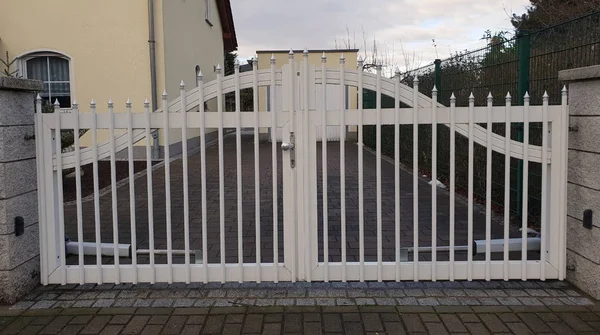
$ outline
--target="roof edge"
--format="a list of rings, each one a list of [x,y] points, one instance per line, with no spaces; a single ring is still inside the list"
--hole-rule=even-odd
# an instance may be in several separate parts
[[[230,0],[216,0],[218,10],[220,18],[221,25],[225,52],[229,52],[237,50],[238,46],[237,38],[236,34]]]

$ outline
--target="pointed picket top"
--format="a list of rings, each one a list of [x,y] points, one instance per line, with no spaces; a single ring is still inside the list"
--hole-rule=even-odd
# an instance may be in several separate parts
[[[544,100],[545,99],[549,99],[549,96],[546,90],[543,95]]]
[[[145,108],[149,108],[150,107],[150,103],[147,98],[146,98],[144,102],[144,106]]]
[[[452,101],[456,101],[456,98],[454,93],[452,93],[450,99]]]
[[[472,91],[469,96],[469,102],[473,102],[475,99],[475,97]]]
[[[288,54],[290,59],[293,59],[294,57],[294,53],[292,49],[291,48]]]
[[[60,104],[57,98],[54,103],[54,107],[56,108],[60,108]]]
[[[276,60],[274,53],[273,52],[270,58],[270,60],[271,64],[275,64]]]
[[[132,104],[132,103],[129,97],[128,98],[126,104],[126,108],[131,108]]]
[[[327,59],[327,57],[324,51],[322,54],[322,55],[321,59],[322,63],[326,63]]]
[[[399,68],[398,67],[395,71],[395,75],[399,78],[400,78],[401,72]]]
[[[92,98],[91,102],[90,103],[90,107],[94,109],[95,109],[96,105],[96,103],[94,99]]]
[[[72,108],[74,109],[78,109],[78,104],[77,100],[74,100],[72,104]]]
[[[183,80],[181,80],[180,85],[180,90],[184,90],[185,88],[185,84]]]
[[[413,85],[418,85],[419,81],[418,77],[416,74],[413,80]]]
[[[108,104],[108,108],[112,108],[114,107],[114,103],[112,99],[113,98],[109,98]]]
[[[168,95],[166,91],[166,89],[165,89],[162,94],[162,98],[165,99],[167,99]]]
[[[493,98],[492,92],[490,91],[487,97],[488,100],[492,100]]]
[[[510,96],[510,92],[507,92],[507,94],[505,98],[507,101],[512,99],[511,94]]]
[[[200,82],[203,78],[203,74],[201,70],[199,70],[197,76],[197,78]]]
[[[523,100],[530,100],[530,94],[529,96],[528,91],[526,91],[523,98],[525,99]]]
[[[437,93],[438,91],[436,86],[434,84],[432,91],[432,93]]]
[[[339,59],[340,63],[341,64],[345,63],[345,57],[343,52],[342,54],[341,54]]]
[[[220,64],[217,64],[216,71],[218,73],[220,73],[222,70],[222,68]]]
[[[252,63],[253,65],[258,64],[258,55],[255,55],[252,60]]]
[[[307,48],[306,46],[303,52],[304,57],[308,57],[309,53]]]
[[[363,59],[362,55],[359,55],[358,62],[360,64],[364,63],[364,59]]]
[[[240,64],[239,60],[237,58],[234,63],[234,68],[239,68]]]
[[[568,86],[564,85],[562,90],[561,91],[562,94],[566,94],[568,92],[567,87]]]
[[[35,100],[38,101],[40,101],[40,103],[42,99],[39,93],[38,93]]]

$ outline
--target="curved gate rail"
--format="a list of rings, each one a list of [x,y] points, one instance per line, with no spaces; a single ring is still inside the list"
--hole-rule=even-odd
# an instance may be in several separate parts
[[[454,96],[449,102],[450,108],[435,102],[437,93],[434,88],[432,99],[418,92],[418,80],[412,89],[395,79],[382,78],[380,66],[375,74],[345,69],[342,55],[339,68],[329,67],[324,54],[320,67],[309,65],[306,50],[300,63],[290,51],[289,63],[279,71],[272,56],[269,70],[258,70],[255,59],[252,72],[240,73],[238,64],[234,75],[224,77],[219,66],[216,80],[205,83],[200,73],[198,87],[187,92],[182,81],[179,97],[170,102],[164,93],[161,109],[152,114],[148,103],[138,112],[128,100],[124,112],[116,112],[111,100],[106,113],[98,113],[94,100],[86,113],[75,104],[72,109],[48,114],[41,114],[41,99],[37,101],[36,129],[38,164],[42,277],[42,283],[79,283],[253,281],[345,281],[386,280],[565,279],[566,231],[567,92],[563,90],[561,106],[548,106],[548,95],[543,96],[543,106],[530,106],[526,95],[524,106],[512,106],[510,94],[505,97],[506,107],[493,107],[488,96],[488,107],[474,107],[472,94],[469,107],[456,107]],[[473,148],[476,143],[487,148],[487,171],[491,171],[491,153],[503,154],[507,162],[513,159],[542,164],[542,221],[539,237],[529,238],[526,217],[521,224],[521,240],[510,237],[508,207],[504,211],[502,238],[492,239],[491,172],[487,174],[485,222],[476,222],[473,213]],[[451,132],[450,185],[448,222],[437,222],[439,197],[436,182],[431,183],[431,221],[426,223],[432,239],[424,249],[449,251],[448,260],[437,260],[438,252],[431,252],[431,259],[423,260],[419,256],[423,225],[420,220],[419,171],[414,163],[412,174],[412,192],[402,191],[398,145],[400,125],[413,125],[414,160],[418,159],[417,127],[425,125],[433,127],[449,127]],[[200,130],[200,167],[189,164],[187,141],[182,140],[183,222],[172,222],[172,181],[171,158],[164,161],[165,221],[155,221],[153,204],[156,199],[149,141],[145,145],[147,156],[146,194],[140,193],[134,182],[133,147],[157,128],[168,138],[170,128],[180,130],[183,138],[194,128]],[[376,220],[365,219],[365,172],[365,161],[362,142],[364,125],[375,125],[379,135],[383,125],[395,126],[394,197],[384,198],[382,192],[382,168],[381,137],[377,136],[375,158]],[[357,177],[358,191],[358,261],[348,261],[347,226],[352,223],[346,216],[346,151],[354,143],[345,143],[348,126],[358,126],[358,170]],[[457,134],[469,138],[468,244],[464,246],[455,245],[457,209],[454,182],[454,142]],[[242,128],[253,128],[254,194],[254,235],[245,237],[243,222],[243,194],[246,189],[242,181]],[[236,187],[237,213],[235,222],[226,221],[224,162],[224,128],[236,128]],[[340,128],[339,157],[339,209],[328,203],[329,175],[327,138],[317,143],[317,128],[323,133],[332,125]],[[259,131],[261,129],[279,129],[288,145],[278,162],[277,131],[269,131],[272,175],[270,182],[271,194],[261,196]],[[213,212],[207,208],[207,150],[205,136],[210,129],[218,130],[218,209]],[[129,152],[129,222],[119,222],[115,156],[123,148]],[[91,163],[93,167],[94,195],[94,242],[85,242],[81,177],[82,165]],[[524,144],[487,130],[495,123],[505,124],[508,130],[512,123],[543,123],[542,146],[529,145],[526,134]],[[98,162],[107,157],[111,163],[111,217],[100,217],[100,204]],[[327,85],[349,86],[358,88],[358,109],[346,109],[342,94],[339,110],[327,110]],[[66,226],[62,170],[74,167],[77,188],[76,217]],[[92,147],[82,149],[77,136],[73,153],[61,153],[60,141],[54,140],[61,130],[91,129]],[[285,106],[269,113],[258,111],[259,88],[281,86]],[[261,201],[271,201],[272,262],[264,262],[261,226]],[[383,259],[383,203],[393,203],[393,261]],[[329,245],[328,212],[340,210],[340,259]],[[140,233],[136,205],[142,197],[147,201],[147,219],[148,249],[141,249],[136,241]],[[210,262],[207,230],[211,216],[218,217],[219,262]],[[190,217],[190,197],[198,193],[190,189],[189,177],[198,167],[200,171],[200,218]],[[376,262],[365,259],[365,226],[376,226]],[[230,222],[236,226],[237,262],[228,261],[226,243]],[[362,89],[374,90],[377,95],[377,109],[370,113],[362,109]],[[254,107],[252,112],[240,111],[240,90],[253,88]],[[236,112],[224,113],[223,94],[235,92]],[[449,224],[449,245],[437,245],[439,224]],[[173,247],[173,229],[183,226],[183,251]],[[165,227],[166,250],[155,248],[156,229]],[[402,214],[401,197],[412,195],[411,219]],[[437,139],[433,135],[431,179],[436,181]],[[192,248],[190,228],[201,230],[201,248]],[[394,97],[396,109],[381,109],[381,94]],[[96,136],[99,129],[110,131],[110,143],[97,144]],[[474,243],[474,225],[485,226],[485,239]],[[249,241],[254,243],[254,259],[250,263],[242,245]],[[217,112],[204,112],[204,101],[217,99]],[[401,235],[408,232],[413,237],[411,245],[401,245]],[[64,239],[66,228],[78,232],[73,242]],[[102,238],[101,230],[112,227],[112,241]],[[540,250],[539,259],[528,260],[528,250]],[[126,136],[114,137],[114,129],[126,129]],[[510,181],[510,164],[505,165],[505,183]],[[519,260],[508,256],[516,248],[521,250]],[[275,89],[271,89],[270,105],[275,106]],[[321,150],[321,166],[317,167],[317,149]],[[66,260],[70,253],[78,255],[72,263]],[[458,251],[468,251],[464,259],[458,259]],[[282,172],[283,183],[279,185],[277,170]],[[166,262],[160,264],[155,260],[166,255]],[[485,254],[483,259],[475,260],[473,254]],[[125,226],[129,237],[119,236]],[[492,251],[503,255],[492,260]],[[527,208],[527,196],[523,196],[523,207]],[[413,107],[400,108],[400,102]],[[277,209],[283,205],[283,218]],[[167,144],[164,156],[170,157]],[[511,195],[505,192],[505,204]],[[323,191],[319,199],[318,184]]]

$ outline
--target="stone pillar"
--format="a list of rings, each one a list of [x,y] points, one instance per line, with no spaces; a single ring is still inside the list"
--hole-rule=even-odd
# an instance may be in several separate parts
[[[0,78],[0,303],[12,304],[40,283],[40,260],[37,188],[36,152],[34,134],[35,90],[41,90],[44,86],[38,81],[9,78]],[[17,219],[23,222],[22,227],[15,224]]]
[[[570,129],[569,136],[567,202],[567,280],[595,298],[600,300],[600,217],[600,151],[600,66],[583,67],[559,72],[559,79],[568,82],[569,94]],[[586,210],[593,210],[592,224],[589,228],[584,227],[583,217]]]

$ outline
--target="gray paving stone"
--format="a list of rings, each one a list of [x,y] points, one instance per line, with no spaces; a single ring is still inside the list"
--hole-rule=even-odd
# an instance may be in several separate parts
[[[311,298],[320,297],[328,297],[328,291],[324,289],[311,289],[309,290],[308,291],[308,297],[313,297]]]
[[[466,297],[460,299],[461,304],[465,306],[477,306],[481,305],[480,301],[478,299],[474,298],[466,298]]]
[[[275,299],[257,299],[256,302],[256,306],[275,306]]]
[[[508,295],[503,290],[499,289],[487,289],[486,292],[487,293],[489,297],[507,297]]]
[[[348,295],[347,294],[345,290],[337,289],[334,290],[328,290],[328,296],[332,298],[344,298]]]
[[[377,305],[388,306],[393,306],[397,304],[397,301],[393,298],[375,298],[375,301]]]
[[[425,296],[424,292],[420,289],[405,289],[404,292],[407,297],[421,297]]]
[[[336,304],[339,306],[348,306],[355,305],[355,303],[352,299],[338,298],[340,299],[336,299]]]
[[[256,299],[239,299],[236,301],[236,305],[245,306],[254,306],[256,302]]]
[[[500,302],[495,298],[479,298],[479,300],[483,306],[495,306],[500,305]]]
[[[114,304],[115,300],[116,299],[99,299],[91,306],[94,307],[101,307],[99,308],[106,307],[110,307]]]
[[[441,297],[437,299],[440,305],[447,306],[457,306],[461,305],[457,297]]]
[[[466,292],[462,289],[443,289],[442,292],[443,292],[445,296],[454,297],[462,297],[466,296]]]
[[[220,289],[216,289],[208,291],[207,297],[212,298],[222,298],[226,296],[227,292],[226,290]]]
[[[303,288],[294,288],[290,289],[287,289],[287,297],[294,298],[303,298],[307,296],[307,290]]]
[[[77,308],[84,308],[91,307],[95,301],[93,300],[77,300],[72,307]]]
[[[439,306],[440,304],[437,299],[437,298],[430,297],[428,298],[418,298],[417,300],[419,305],[424,306]]]
[[[133,307],[149,307],[152,305],[153,301],[153,299],[137,299],[134,304]]]
[[[276,305],[279,306],[294,306],[295,304],[295,300],[292,298],[286,298],[284,299],[277,299],[276,301]]]
[[[500,297],[502,298],[497,298],[497,299],[501,305],[510,306],[515,306],[522,305],[521,301],[518,299],[514,297]]]
[[[357,298],[355,299],[356,305],[362,306],[369,305],[374,305],[376,304],[374,299],[372,298]]]
[[[540,306],[544,305],[539,299],[535,298],[519,298],[519,300],[524,304],[522,305],[531,306]]]
[[[176,299],[174,302],[173,307],[191,307],[195,305],[196,299],[187,299],[183,298],[185,299]]]
[[[331,298],[316,298],[316,305],[319,306],[335,306],[335,299]]]
[[[314,306],[316,303],[315,299],[307,298],[297,298],[296,301],[297,306]]]
[[[174,303],[174,300],[172,299],[157,299],[153,302],[152,307],[172,307]]]
[[[214,304],[215,307],[229,307],[233,306],[233,301],[230,299],[215,299]]]
[[[208,307],[212,306],[215,302],[215,300],[213,299],[197,299],[195,303],[194,302],[194,307]]]
[[[29,308],[33,309],[46,309],[50,308],[56,303],[55,301],[47,300],[42,300],[37,302],[32,306]]]
[[[417,299],[413,297],[406,297],[402,298],[397,298],[398,304],[402,306],[413,306],[418,305]]]

